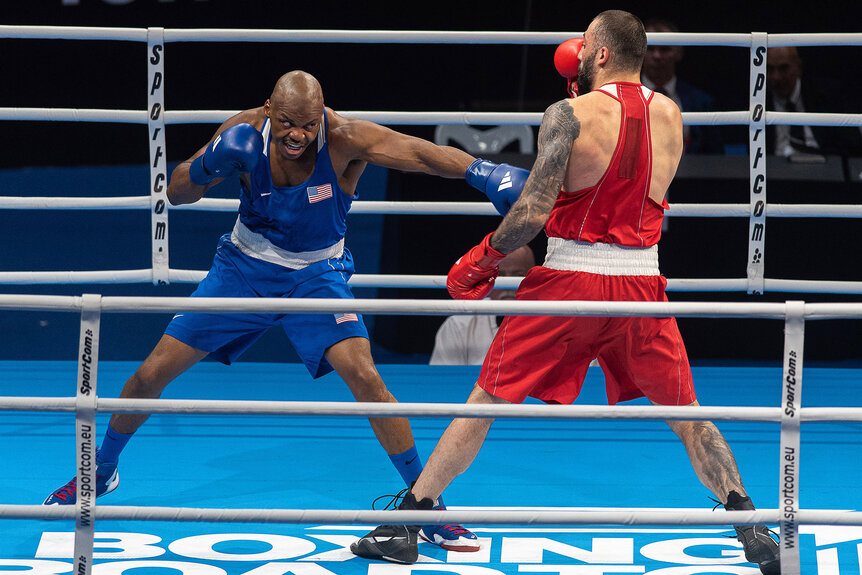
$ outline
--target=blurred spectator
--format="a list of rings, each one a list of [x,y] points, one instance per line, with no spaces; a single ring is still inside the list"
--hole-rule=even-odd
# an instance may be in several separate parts
[[[767,49],[767,109],[777,111],[851,113],[851,107],[846,95],[849,91],[833,79],[808,77],[803,75],[803,64],[796,47],[775,47]],[[781,156],[791,156],[795,154],[836,154],[844,156],[862,156],[862,134],[859,129],[845,127],[768,125],[766,134],[767,152]]]
[[[642,83],[647,87],[657,92],[664,94],[674,100],[682,112],[700,112],[715,111],[715,101],[712,96],[684,81],[676,75],[676,67],[683,57],[685,49],[681,46],[665,46],[649,44],[645,56],[641,76]],[[684,130],[685,154],[720,154],[724,152],[720,129],[716,126],[693,126],[685,125]],[[658,18],[645,20],[644,24],[646,32],[679,32],[678,28],[673,22]]]
[[[502,316],[476,315],[457,315],[448,317],[436,334],[434,347],[430,361],[430,365],[481,365],[502,320]],[[531,267],[535,267],[535,257],[530,246],[523,246],[510,254],[500,262],[500,276],[525,276]],[[515,300],[515,290],[505,289],[495,289],[490,292],[490,300]]]

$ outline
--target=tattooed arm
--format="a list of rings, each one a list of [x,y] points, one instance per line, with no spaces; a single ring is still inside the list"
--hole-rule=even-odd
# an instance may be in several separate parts
[[[572,145],[580,133],[580,123],[567,101],[560,101],[546,108],[538,135],[538,154],[530,175],[520,196],[491,238],[491,246],[501,252],[508,254],[532,240],[541,230],[548,218],[561,189]]]

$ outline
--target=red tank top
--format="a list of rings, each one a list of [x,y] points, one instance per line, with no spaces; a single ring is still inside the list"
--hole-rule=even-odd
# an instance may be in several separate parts
[[[545,228],[547,236],[596,243],[609,243],[632,247],[649,247],[659,242],[664,211],[669,205],[663,200],[661,206],[648,197],[652,166],[652,155],[650,131],[649,105],[653,92],[637,83],[611,83],[601,87],[599,91],[619,101],[622,119],[616,148],[606,171],[595,186],[572,192],[561,190]]]

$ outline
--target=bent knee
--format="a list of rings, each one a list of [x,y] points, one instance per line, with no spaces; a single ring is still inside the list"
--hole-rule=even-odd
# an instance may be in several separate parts
[[[145,361],[128,380],[124,389],[124,395],[142,397],[159,397],[164,389],[172,379],[172,371],[158,364],[158,362]]]
[[[350,374],[349,378],[344,378],[357,401],[380,402],[391,402],[395,401],[376,369],[372,368],[370,369],[364,369]]]
[[[160,379],[156,370],[141,367],[128,379],[123,391],[123,396],[128,397],[153,398],[160,396],[165,384],[160,383]]]

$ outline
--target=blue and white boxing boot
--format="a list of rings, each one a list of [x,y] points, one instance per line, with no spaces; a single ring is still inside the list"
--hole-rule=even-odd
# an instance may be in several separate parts
[[[480,548],[477,536],[473,533],[460,525],[449,524],[445,525],[426,525],[421,528],[418,534],[421,538],[428,542],[438,545],[447,551],[474,552],[479,550]],[[445,510],[447,507],[443,504],[442,497],[435,500],[431,510]]]
[[[119,479],[117,463],[110,464],[102,463],[97,466],[96,473],[96,497],[100,497],[115,490],[119,484]],[[73,505],[76,503],[77,491],[77,477],[74,477],[71,481],[56,490],[49,495],[43,503],[43,505]]]
[[[458,525],[426,525],[421,528],[418,535],[423,539],[440,547],[449,551],[468,552],[474,552],[479,550],[480,546],[476,535],[462,526]]]

